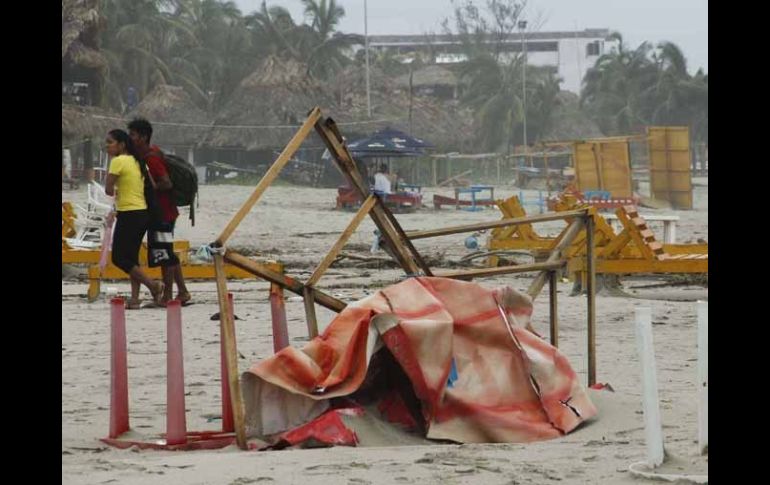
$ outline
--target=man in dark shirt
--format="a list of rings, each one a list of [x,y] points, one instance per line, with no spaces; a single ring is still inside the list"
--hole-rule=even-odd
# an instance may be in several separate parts
[[[159,147],[150,144],[153,130],[150,122],[140,117],[131,121],[128,125],[129,135],[138,153],[145,161],[154,186],[161,219],[155,227],[150,227],[148,233],[148,254],[149,264],[152,268],[160,265],[165,288],[162,300],[163,304],[171,300],[173,293],[173,283],[176,282],[178,291],[177,298],[183,305],[191,303],[191,296],[185,284],[179,259],[173,252],[173,234],[175,223],[179,213],[172,196],[171,190],[172,186],[168,173],[164,156]]]

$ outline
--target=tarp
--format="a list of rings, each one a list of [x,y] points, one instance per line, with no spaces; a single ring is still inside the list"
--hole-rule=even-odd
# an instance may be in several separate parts
[[[352,403],[377,404],[381,418],[413,429],[427,438],[465,442],[527,442],[557,437],[569,432],[597,412],[564,355],[547,342],[526,329],[532,314],[531,298],[508,287],[488,289],[474,283],[431,277],[410,278],[347,306],[322,333],[301,349],[288,347],[251,367],[242,377],[247,433],[273,443],[293,435],[291,430],[306,429],[292,436],[309,436],[308,423],[339,422],[331,413]]]

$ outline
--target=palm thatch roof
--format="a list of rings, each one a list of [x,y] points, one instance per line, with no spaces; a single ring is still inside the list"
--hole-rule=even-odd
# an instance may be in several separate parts
[[[69,61],[76,65],[92,69],[102,70],[107,68],[107,59],[98,49],[98,35],[101,24],[101,19],[98,8],[99,0],[62,0],[62,62]]]
[[[412,86],[414,87],[443,85],[448,86],[454,86],[458,85],[458,80],[456,75],[450,70],[441,66],[435,65],[429,65],[413,71],[412,76]],[[396,77],[395,83],[399,88],[409,88],[409,73]]]
[[[190,96],[182,87],[167,85],[157,85],[141,102],[134,110],[129,113],[128,118],[141,117],[148,119],[153,125],[154,130],[153,141],[162,145],[177,145],[198,144],[208,131],[211,121],[209,116],[193,102]]]
[[[110,130],[116,128],[125,128],[125,122],[120,115],[94,107],[88,107],[66,104],[62,103],[62,144],[78,142],[89,138],[97,140],[103,139]]]
[[[292,60],[284,60],[271,56],[266,59],[253,73],[244,79],[214,120],[214,124],[203,143],[210,146],[225,147],[238,147],[249,150],[283,147],[293,135],[308,113],[315,106],[325,106],[329,104],[329,97],[326,90],[308,74],[306,65]]]
[[[413,96],[411,102],[411,125],[409,113],[410,100],[409,93],[399,89],[395,81],[376,69],[370,70],[371,118],[367,117],[367,106],[364,71],[358,67],[353,73],[346,73],[335,84],[334,103],[322,109],[335,119],[348,139],[358,136],[368,135],[375,131],[389,126],[426,140],[435,145],[440,151],[470,150],[472,141],[469,137],[471,132],[472,114],[461,109],[456,101],[442,100],[427,96]]]

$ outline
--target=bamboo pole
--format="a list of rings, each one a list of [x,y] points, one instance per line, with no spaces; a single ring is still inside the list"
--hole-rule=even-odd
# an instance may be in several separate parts
[[[554,270],[550,272],[549,279],[549,307],[550,339],[551,343],[554,347],[558,347],[558,326],[557,283],[557,271]]]
[[[247,450],[247,444],[245,430],[245,423],[244,410],[240,386],[235,338],[234,320],[229,307],[227,296],[226,276],[222,254],[213,254],[215,268],[220,316],[221,337],[224,342],[227,372],[230,386],[230,393],[236,436],[236,441],[240,449]]]
[[[316,107],[309,113],[307,118],[303,124],[288,143],[284,149],[259,182],[248,199],[231,220],[217,239],[215,245],[219,247],[223,246],[241,222],[254,206],[264,192],[277,177],[310,132],[313,128],[315,124],[321,116],[320,110]]]
[[[341,138],[334,122],[328,119],[326,121],[316,123],[315,128],[336,161],[341,171],[345,175],[362,198],[369,197],[368,185],[364,183],[347,149],[341,142]],[[387,241],[391,246],[398,262],[407,273],[412,274],[418,273],[420,269],[405,247],[385,213],[386,209],[379,199],[377,203],[373,208],[371,214],[373,220]]]
[[[409,231],[405,233],[406,237],[411,240],[435,237],[468,232],[474,232],[479,230],[510,226],[528,223],[532,223],[566,219],[583,216],[589,209],[578,209],[578,210],[532,215],[521,217],[503,219],[496,221],[478,223],[431,230],[417,231]]]
[[[587,325],[588,369],[588,385],[591,386],[596,383],[596,365],[595,316],[596,312],[595,301],[595,277],[596,275],[595,268],[594,225],[593,215],[589,214],[585,219],[587,252],[586,250],[587,265],[586,271],[587,283]]]
[[[304,297],[304,285],[299,281],[291,277],[275,272],[244,256],[230,250],[225,254],[224,259],[229,263],[235,266],[299,295]],[[319,290],[313,291],[313,298],[318,304],[336,312],[342,311],[348,304],[331,296]]]
[[[344,246],[374,205],[376,203],[376,199],[374,195],[369,195],[359,209],[356,214],[331,249],[327,254],[324,259],[317,267],[305,285],[314,286],[333,262],[338,254]]]
[[[574,219],[563,233],[563,235],[550,254],[546,262],[551,263],[561,259],[561,254],[573,241],[583,227],[584,223],[583,219],[579,217]],[[531,284],[527,292],[533,300],[536,299],[546,282],[549,273],[545,270],[539,274]]]
[[[546,262],[489,268],[481,268],[465,270],[455,270],[438,272],[434,275],[438,277],[460,279],[468,279],[500,275],[538,271],[550,271],[560,268],[566,264],[566,260],[560,260]]]
[[[312,339],[318,336],[318,328],[314,299],[314,289],[310,286],[305,286],[303,289],[303,299],[309,338]]]

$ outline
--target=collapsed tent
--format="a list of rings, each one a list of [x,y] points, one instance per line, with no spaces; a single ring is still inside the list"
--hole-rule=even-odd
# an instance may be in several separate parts
[[[375,405],[381,417],[430,439],[460,442],[527,442],[554,438],[569,432],[598,413],[565,357],[556,348],[526,329],[532,313],[531,298],[508,287],[490,290],[473,283],[433,277],[417,277],[403,281],[347,306],[321,334],[301,349],[287,347],[242,374],[247,433],[271,443],[297,444],[310,439],[329,444],[355,444],[355,439],[340,419],[340,414],[363,412],[362,406]]]

